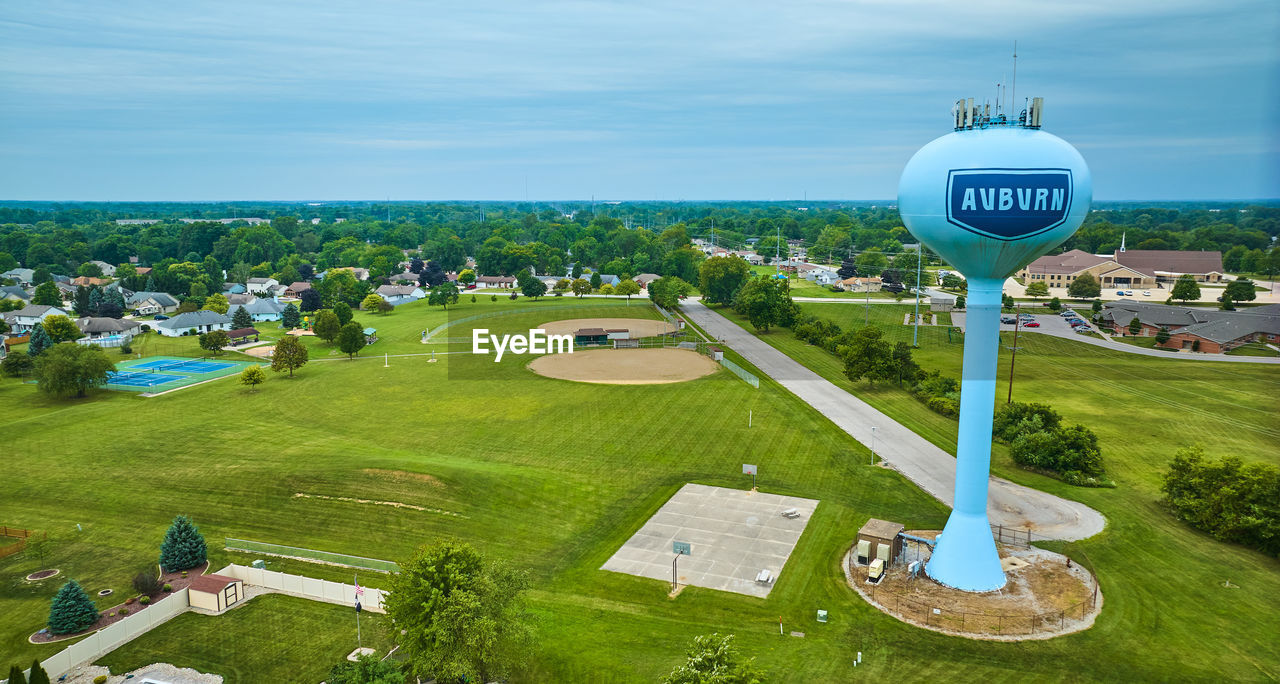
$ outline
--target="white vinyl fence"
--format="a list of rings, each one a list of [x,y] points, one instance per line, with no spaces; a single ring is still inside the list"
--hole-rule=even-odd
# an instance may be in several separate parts
[[[319,601],[354,607],[356,598],[354,585],[232,564],[218,571],[219,574],[243,580],[247,585],[262,587],[273,591]],[[380,613],[386,613],[383,607],[384,591],[363,586],[363,594],[360,601],[364,610]]]
[[[190,605],[188,589],[184,588],[99,631],[89,635],[42,662],[42,666],[53,680],[77,667],[92,662],[188,609]],[[354,585],[232,564],[218,571],[218,574],[243,580],[246,584],[297,597],[354,607],[356,600]],[[383,603],[386,592],[374,588],[362,587],[363,593],[360,599],[362,609],[385,614]]]
[[[123,619],[87,636],[40,663],[53,681],[78,666],[91,662],[134,639],[188,609],[190,605],[188,591],[184,588],[159,601],[139,610]]]

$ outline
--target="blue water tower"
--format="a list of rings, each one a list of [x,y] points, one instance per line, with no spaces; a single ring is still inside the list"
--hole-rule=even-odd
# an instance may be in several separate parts
[[[899,190],[899,212],[910,233],[961,272],[967,278],[966,335],[963,356],[954,508],[925,569],[928,575],[944,585],[968,591],[993,591],[1006,584],[987,515],[988,486],[1003,281],[1018,269],[1062,243],[1078,229],[1089,210],[1092,195],[1091,178],[1085,161],[1072,145],[1040,129],[1044,101],[1037,97],[1015,118],[991,113],[990,105],[976,108],[972,99],[958,101],[954,112],[955,131],[928,143],[913,156],[902,173]]]

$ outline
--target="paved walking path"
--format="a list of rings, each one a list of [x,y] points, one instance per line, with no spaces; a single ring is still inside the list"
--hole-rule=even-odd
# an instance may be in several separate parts
[[[956,465],[953,456],[797,362],[696,300],[690,299],[682,303],[683,311],[691,320],[812,406],[857,440],[870,448],[889,465],[949,507],[953,502]],[[1087,506],[992,476],[988,504],[988,513],[992,524],[1028,528],[1047,538],[1073,540],[1090,537],[1104,529],[1105,517]]]

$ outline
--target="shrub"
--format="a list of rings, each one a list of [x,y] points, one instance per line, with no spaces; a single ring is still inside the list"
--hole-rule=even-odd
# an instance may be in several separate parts
[[[1013,402],[1004,404],[997,409],[993,421],[993,437],[1010,444],[1023,432],[1042,430],[1054,431],[1061,425],[1061,416],[1048,405],[1033,403]],[[1023,424],[1024,422],[1038,417],[1040,421],[1038,425]]]
[[[132,585],[135,591],[140,594],[147,595],[156,593],[160,587],[160,580],[152,572],[144,571],[135,575],[132,581]]]
[[[126,608],[122,607],[117,611],[119,615],[124,616],[129,614],[129,610]]]
[[[104,684],[107,682],[108,678],[106,675],[97,675],[93,680],[93,684]]]
[[[1021,430],[1010,446],[1010,455],[1014,462],[1024,467],[1056,474],[1069,483],[1084,486],[1115,486],[1108,481],[1100,480],[1104,473],[1102,458],[1096,435],[1082,425],[1054,429],[1044,428],[1039,414],[1021,421]],[[1088,484],[1092,479],[1096,484]]]
[[[131,345],[125,343],[120,349],[121,355],[131,355],[133,352]]]
[[[139,604],[144,605],[144,606],[149,604],[151,600],[149,596],[143,596],[139,598]]]
[[[148,324],[142,324],[140,329],[144,333],[150,332],[152,327]]]
[[[1165,495],[1162,501],[1178,519],[1223,541],[1233,542],[1257,549],[1272,556],[1280,556],[1280,468],[1268,463],[1243,463],[1237,456],[1228,456],[1216,461],[1207,460],[1201,446],[1194,445],[1177,451],[1165,475],[1162,490]]]
[[[935,396],[928,399],[926,403],[927,407],[933,411],[948,417],[958,417],[958,407],[957,402],[946,397]]]
[[[497,296],[496,294],[492,294],[491,297],[491,301],[496,302],[497,300]]]
[[[172,591],[172,587],[170,583],[165,583],[162,588],[162,591],[166,592],[170,592]],[[186,573],[184,572],[182,577],[186,577]]]

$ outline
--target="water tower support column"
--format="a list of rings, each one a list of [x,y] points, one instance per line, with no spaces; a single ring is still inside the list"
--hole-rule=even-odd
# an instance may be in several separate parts
[[[957,445],[957,469],[953,510],[926,567],[927,574],[942,584],[968,591],[992,591],[1003,587],[1006,582],[994,541],[987,513],[989,471],[999,343],[999,322],[1002,299],[1003,279],[969,278],[961,386],[961,399]]]

